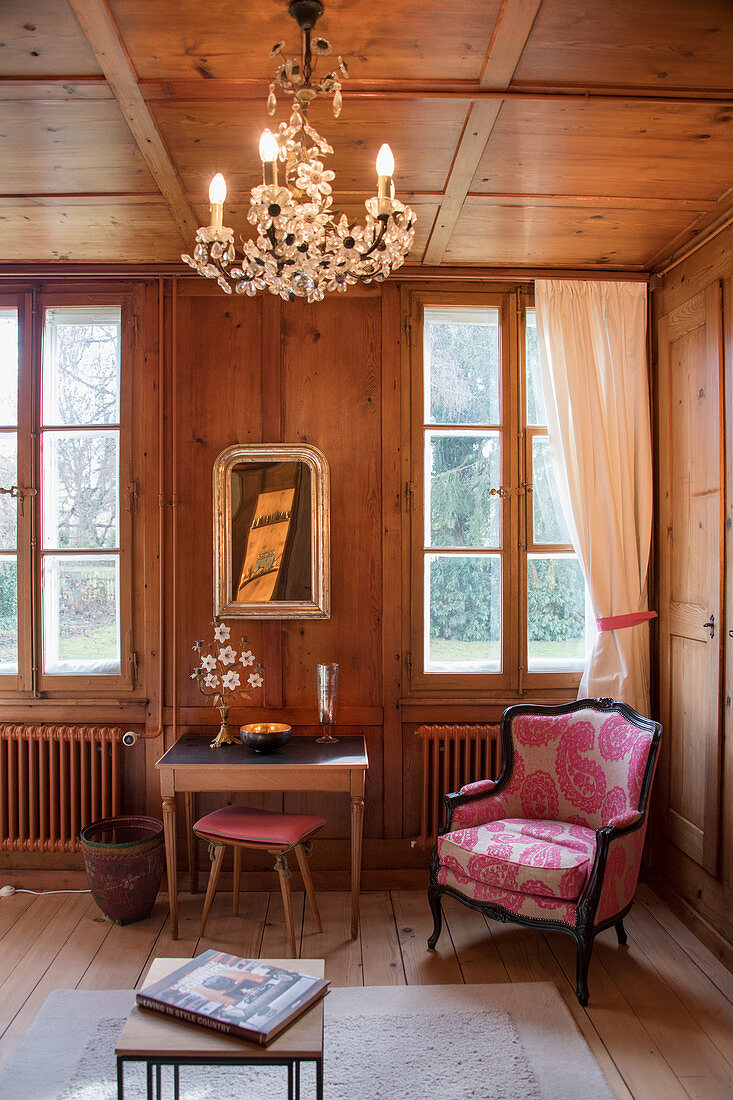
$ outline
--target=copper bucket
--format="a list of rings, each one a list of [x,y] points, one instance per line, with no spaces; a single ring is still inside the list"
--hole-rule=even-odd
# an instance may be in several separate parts
[[[158,819],[141,816],[120,816],[91,822],[79,834],[92,896],[104,914],[115,923],[123,925],[150,917],[158,893],[163,867],[164,845],[163,825]]]

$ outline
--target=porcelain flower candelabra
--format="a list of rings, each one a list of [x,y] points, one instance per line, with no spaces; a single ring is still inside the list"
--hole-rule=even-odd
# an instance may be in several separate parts
[[[231,629],[223,623],[214,621],[214,640],[208,643],[197,640],[193,647],[198,656],[199,663],[190,676],[197,681],[199,689],[203,695],[213,700],[214,705],[218,707],[222,723],[216,738],[210,743],[213,749],[223,745],[237,743],[237,739],[230,734],[228,727],[229,710],[235,695],[240,699],[249,698],[250,693],[242,685],[239,668],[251,669],[245,679],[250,688],[259,688],[263,683],[263,666],[261,662],[255,664],[256,656],[248,649],[246,636],[240,638],[242,648],[239,653],[230,643]]]

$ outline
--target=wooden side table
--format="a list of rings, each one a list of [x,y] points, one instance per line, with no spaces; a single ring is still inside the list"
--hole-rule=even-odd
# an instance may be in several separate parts
[[[160,776],[165,837],[172,939],[177,939],[178,929],[176,814],[176,794],[183,791],[187,797],[187,817],[191,817],[190,798],[195,792],[330,791],[349,793],[351,806],[351,845],[352,939],[358,934],[359,902],[365,783],[365,776],[369,765],[364,736],[346,736],[331,744],[319,744],[314,737],[294,737],[282,748],[271,754],[258,754],[243,744],[228,745],[211,750],[208,737],[186,733],[156,763]],[[188,820],[189,860],[193,861],[192,821]]]
[[[161,1100],[162,1066],[173,1066],[173,1100],[180,1100],[179,1069],[186,1065],[213,1066],[284,1066],[287,1070],[287,1100],[300,1100],[300,1067],[303,1062],[314,1062],[316,1070],[316,1093],[318,1100],[323,1100],[323,1036],[324,999],[323,997],[266,1047],[134,1006],[116,1045],[118,1100],[124,1100],[124,1064],[130,1062],[143,1062],[146,1067],[146,1100]],[[323,960],[262,959],[263,963],[323,978],[325,965]],[[182,965],[185,960],[178,958],[160,958],[154,960],[143,984],[143,989],[167,976]]]

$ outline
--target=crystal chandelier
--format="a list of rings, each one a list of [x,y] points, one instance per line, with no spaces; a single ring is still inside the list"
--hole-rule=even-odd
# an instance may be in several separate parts
[[[193,256],[184,254],[181,258],[203,276],[215,280],[227,294],[234,290],[252,296],[264,288],[288,301],[303,296],[310,302],[321,301],[328,290],[343,292],[358,281],[377,284],[402,265],[414,239],[415,216],[411,209],[394,198],[394,160],[389,145],[383,144],[377,157],[378,194],[366,200],[366,221],[360,226],[332,208],[333,172],[325,168],[321,158],[334,150],[308,122],[309,104],[319,95],[333,96],[333,115],[338,116],[342,106],[341,79],[349,76],[344,60],[337,56],[337,66],[316,83],[313,71],[319,57],[331,54],[331,44],[318,36],[311,41],[311,31],[324,10],[320,0],[292,0],[288,10],[302,31],[302,54],[300,60],[282,55],[284,41],[277,44],[270,53],[282,57],[267,98],[267,110],[272,115],[277,108],[275,85],[294,98],[289,122],[280,124],[277,133],[264,130],[258,147],[263,166],[263,184],[252,188],[247,219],[257,230],[257,239],[242,241],[241,258],[237,260],[232,229],[222,225],[227,183],[218,172],[209,189],[211,225],[198,228]],[[282,165],[282,184],[278,179],[278,165]]]

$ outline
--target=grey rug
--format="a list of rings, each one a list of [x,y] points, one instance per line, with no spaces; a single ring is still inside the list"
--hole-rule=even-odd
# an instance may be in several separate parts
[[[417,1009],[414,987],[333,988],[325,1000],[324,1072],[326,1100],[391,1100],[395,1097],[449,1100],[610,1100],[614,1097],[556,988],[550,984],[508,984],[421,987]],[[116,1100],[115,1042],[135,997],[130,991],[58,991],[50,995],[0,1078],[0,1096],[11,1100]],[[279,1100],[287,1095],[285,1070],[279,1067],[205,1068],[181,1068],[181,1100]],[[125,1099],[145,1096],[143,1068],[134,1063],[125,1067]],[[316,1096],[312,1067],[304,1065],[301,1076],[302,1100]],[[172,1095],[172,1070],[163,1069],[164,1095]]]

